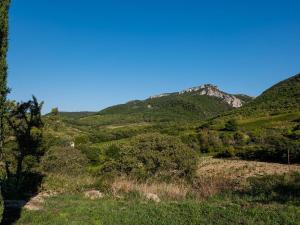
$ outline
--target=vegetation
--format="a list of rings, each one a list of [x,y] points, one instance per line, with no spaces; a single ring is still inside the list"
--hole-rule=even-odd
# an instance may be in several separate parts
[[[165,135],[153,134],[149,134],[136,137],[127,144],[116,145],[112,145],[105,151],[104,158],[104,162],[101,171],[105,173],[119,172],[121,176],[123,174],[141,179],[153,178],[157,177],[161,179],[168,179],[181,178],[192,179],[196,169],[197,157],[195,152],[186,146],[177,138]]]
[[[47,152],[43,158],[41,163],[42,171],[45,173],[49,173],[47,174],[54,173],[59,175],[62,174],[67,174],[71,176],[72,176],[76,175],[80,173],[84,173],[85,169],[87,165],[88,161],[87,157],[83,154],[82,155],[81,151],[74,148],[67,147],[61,148],[63,147],[51,147]]]
[[[272,175],[260,177],[253,177],[249,179],[250,184],[248,192],[249,196],[255,196],[259,201],[268,202],[280,202],[284,203],[289,202],[296,204],[298,204],[300,199],[300,174],[295,172],[295,173],[286,174],[280,175]]]
[[[91,200],[86,198],[81,194],[65,194],[54,197],[47,200],[44,210],[36,212],[32,211],[24,210],[20,219],[17,224],[39,224],[43,225],[52,224],[65,224],[69,223],[76,224],[155,224],[241,224],[299,224],[299,186],[300,173],[292,173],[283,175],[269,175],[258,178],[249,178],[249,184],[245,189],[241,190],[228,189],[221,193],[210,196],[203,201],[199,201],[190,194],[183,199],[177,201],[166,199],[159,203],[149,200],[139,192],[133,191],[122,194],[123,198],[116,196],[109,195],[99,200]],[[55,217],[52,216],[56,213]]]
[[[281,82],[267,90],[256,99],[243,95],[235,95],[246,103],[241,109],[234,109],[222,100],[211,96],[205,96],[189,92],[180,94],[175,93],[162,97],[130,102],[105,109],[99,112],[61,112],[56,108],[42,118],[41,113],[42,104],[34,97],[31,101],[19,103],[7,101],[7,65],[6,61],[7,47],[9,0],[1,0],[0,5],[0,132],[1,174],[1,189],[3,200],[3,209],[2,224],[177,224],[299,224],[300,182],[299,166],[291,164],[300,163],[300,74]],[[26,203],[30,205],[39,199],[37,211],[21,210]],[[89,199],[86,192],[98,193],[102,200]],[[23,204],[12,207],[11,201]],[[262,161],[258,162],[241,161],[240,159]],[[31,197],[39,193],[35,199]]]
[[[260,114],[277,114],[287,112],[292,112],[300,110],[300,99],[299,95],[300,89],[300,73],[294,76],[275,85],[264,92],[261,95],[241,109],[238,113],[240,113],[248,116]]]
[[[201,120],[215,116],[220,113],[233,109],[228,104],[217,98],[208,96],[204,96],[188,94],[184,94],[180,95],[173,95],[139,101],[132,101],[125,104],[114,106],[101,111],[94,115],[86,116],[82,117],[78,120],[72,120],[73,116],[69,117],[69,122],[78,125],[93,126],[118,125],[123,124],[149,122],[153,123],[162,122],[179,121],[184,122],[192,120]]]
[[[0,3],[0,146],[1,174],[0,181],[2,197],[4,201],[4,207],[1,224],[13,224],[19,217],[21,210],[20,206],[12,208],[9,204],[10,201],[20,199],[28,200],[28,198],[38,191],[38,188],[42,180],[42,175],[36,170],[40,159],[44,152],[42,148],[42,131],[43,125],[41,111],[43,103],[39,103],[35,97],[31,101],[18,103],[7,101],[7,95],[9,92],[7,85],[7,70],[8,66],[6,61],[8,44],[8,12],[10,4],[10,0],[1,0]]]
[[[179,202],[175,202],[169,201],[158,204],[151,202],[146,203],[136,198],[132,199],[119,200],[110,198],[92,201],[84,198],[79,195],[63,195],[49,200],[45,209],[41,212],[34,212],[24,211],[21,218],[17,224],[61,225],[70,224],[80,225],[84,224],[88,225],[103,224],[113,225],[117,224],[132,225],[187,225],[210,224],[268,224],[270,225],[293,224],[297,225],[300,219],[297,206],[291,205],[270,204],[264,205],[255,202],[251,203],[246,198],[224,197],[220,196],[201,202],[193,200],[186,200]]]
[[[9,91],[9,90],[7,86],[7,61],[6,61],[8,45],[8,13],[10,2],[9,0],[2,0],[4,1],[0,1],[0,155],[1,159],[4,158],[2,154],[5,140],[6,133],[5,126],[5,118],[7,111],[7,103],[6,105],[7,99],[7,95]]]

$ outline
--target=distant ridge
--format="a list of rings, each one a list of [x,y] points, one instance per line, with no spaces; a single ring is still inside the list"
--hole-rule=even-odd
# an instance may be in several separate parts
[[[277,113],[289,111],[295,111],[300,110],[300,73],[276,84],[270,88],[265,91],[251,102],[241,109],[245,114],[254,113]]]
[[[188,93],[210,96],[216,97],[221,99],[232,107],[237,108],[241,107],[245,103],[250,100],[252,99],[252,98],[246,95],[234,95],[226,93],[220,90],[219,90],[218,86],[211,84],[204,84],[202,85],[190,88],[184,90],[179,92],[169,93],[165,93],[157,95],[151,96],[150,99],[160,98],[163,97],[173,95],[182,95]]]

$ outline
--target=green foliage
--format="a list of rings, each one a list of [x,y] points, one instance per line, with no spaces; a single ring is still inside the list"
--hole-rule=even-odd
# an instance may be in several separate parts
[[[76,137],[75,138],[75,145],[78,146],[82,145],[83,144],[88,144],[90,142],[89,137],[90,136],[84,135],[80,135]]]
[[[241,108],[242,109],[237,112],[247,116],[257,114],[271,114],[275,115],[278,113],[280,113],[300,110],[300,74],[298,74],[277,84],[267,90],[261,95],[248,104]]]
[[[70,138],[67,136],[60,136],[56,135],[53,133],[47,132],[45,132],[43,133],[42,148],[46,150],[51,148],[52,147],[66,147],[70,146],[70,142],[71,142]]]
[[[238,127],[237,121],[235,119],[231,119],[225,123],[225,127],[224,130],[229,131],[237,131]]]
[[[10,0],[1,0],[0,3],[0,157],[4,157],[2,155],[6,134],[6,126],[5,119],[7,112],[7,104],[6,106],[7,99],[7,95],[9,91],[9,90],[7,86],[7,68],[8,70],[7,61],[8,39],[8,14],[10,4]]]
[[[200,149],[202,153],[210,153],[219,151],[223,146],[222,141],[217,131],[208,130],[204,130],[204,131],[199,132],[198,136],[200,145]]]
[[[56,108],[52,108],[50,114],[52,116],[59,116],[59,111],[57,107]]]
[[[95,165],[99,164],[100,163],[100,159],[99,155],[101,154],[100,151],[100,149],[98,147],[92,146],[88,144],[83,144],[76,147],[86,156],[89,161],[90,164]]]
[[[71,176],[75,176],[84,173],[85,169],[89,160],[87,158],[80,150],[73,148],[54,147],[52,148],[46,152],[45,156],[42,158],[41,165],[42,170],[46,173],[66,174]]]
[[[276,201],[285,202],[290,201],[294,202],[300,199],[300,173],[293,173],[281,175],[269,175],[261,177],[253,177],[249,179],[250,186],[248,192],[252,196],[254,196],[259,199],[265,201]]]
[[[143,101],[132,101],[125,104],[113,106],[101,111],[97,114],[87,115],[79,119],[74,117],[69,117],[68,122],[78,126],[100,126],[123,125],[135,123],[148,123],[169,122],[173,121],[178,122],[196,121],[205,119],[216,116],[219,113],[227,111],[233,108],[222,100],[211,96],[203,96],[195,94],[186,93],[181,95],[175,94],[159,98],[147,99]]]
[[[35,157],[37,162],[44,152],[41,147],[42,143],[42,135],[43,123],[41,117],[41,111],[43,103],[39,103],[33,95],[33,100],[26,102],[22,103],[18,103],[11,108],[9,112],[9,117],[8,121],[9,125],[12,130],[17,146],[15,149],[8,149],[4,154],[7,176],[9,177],[16,176],[18,181],[20,180],[23,172],[23,165],[24,161],[29,160],[28,157],[30,158]]]
[[[115,172],[135,177],[139,179],[157,178],[161,179],[182,178],[191,179],[194,175],[197,163],[197,157],[196,153],[181,142],[180,139],[167,135],[152,134],[147,134],[138,136],[132,139],[129,144],[126,144],[117,146],[113,145],[105,151],[105,161],[102,169],[102,173],[111,173]]]
[[[264,161],[286,163],[299,163],[299,141],[300,133],[298,127],[300,115],[299,113],[300,107],[300,74],[295,76],[281,82],[266,90],[263,94],[239,109],[224,113],[211,120],[207,121],[206,125],[199,127],[198,132],[201,138],[200,139],[201,150],[209,152],[220,152],[217,156],[221,157],[231,155],[223,153],[225,148],[232,145],[236,150],[236,155],[243,159]],[[209,139],[216,139],[221,138],[221,144],[217,145],[210,143]],[[222,124],[226,121],[224,130]],[[209,137],[214,135],[214,138]]]
[[[269,225],[280,225],[285,224],[296,225],[300,222],[299,207],[294,205],[283,205],[274,203],[264,204],[248,201],[244,198],[238,197],[215,197],[211,199],[202,201],[190,200],[186,200],[178,202],[170,201],[162,202],[158,204],[150,202],[141,201],[134,196],[128,200],[107,198],[92,201],[83,197],[82,195],[63,195],[47,200],[45,209],[40,211],[34,211],[24,210],[20,219],[16,225],[26,224],[39,225],[64,225],[68,224],[77,225],[98,225],[102,224],[109,225],[191,225],[211,224],[218,225],[241,224],[254,225],[260,224]]]
[[[189,134],[185,135],[182,135],[181,138],[182,142],[189,146],[191,148],[197,151],[199,151],[201,149],[200,144],[199,135],[197,134]]]
[[[216,156],[218,158],[230,158],[235,156],[236,150],[235,151],[234,147],[230,146],[231,147],[227,147],[223,150],[217,153]]]
[[[246,146],[241,150],[237,152],[237,156],[241,157],[242,159],[255,160],[273,162],[288,163],[288,156],[291,163],[300,163],[300,143],[281,136],[266,136],[261,144]]]

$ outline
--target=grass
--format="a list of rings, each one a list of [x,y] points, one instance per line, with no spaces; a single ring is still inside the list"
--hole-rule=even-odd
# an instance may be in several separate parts
[[[293,205],[283,205],[275,203],[266,204],[254,203],[250,203],[243,199],[228,197],[215,197],[203,202],[188,200],[178,202],[170,201],[165,201],[160,203],[148,202],[146,200],[134,197],[127,199],[119,199],[107,198],[93,201],[86,199],[81,195],[63,195],[48,199],[44,210],[39,212],[31,212],[24,210],[17,224],[22,225],[64,225],[68,224],[73,225],[173,225],[226,224],[270,224],[274,225],[279,224],[300,224],[300,208]]]
[[[287,123],[292,123],[292,121],[293,121],[300,118],[300,112],[296,112],[292,113],[286,113],[278,115],[271,116],[267,116],[255,118],[249,118],[239,121],[239,126],[242,128],[254,129],[261,128],[273,128],[283,123],[286,127],[287,125]]]
[[[288,173],[293,171],[296,172],[300,172],[300,165],[295,164],[291,165],[275,163],[269,163],[263,162],[249,161],[233,159],[218,159],[210,157],[202,157],[198,167],[198,171],[197,172],[198,176],[213,176],[219,175],[226,176],[232,180],[235,180],[240,182],[245,180],[250,177],[256,176],[260,176],[277,174],[281,174]]]
[[[289,176],[281,177],[268,177],[260,180],[261,175],[272,174],[283,174],[293,171],[300,171],[300,165],[289,166],[280,164],[253,162],[248,161],[215,159],[210,157],[203,157],[200,163],[198,171],[193,183],[143,183],[123,177],[117,177],[111,180],[110,190],[103,192],[106,197],[96,200],[91,200],[83,196],[86,190],[98,189],[97,178],[84,175],[79,175],[75,177],[69,177],[63,174],[46,176],[42,186],[42,192],[54,193],[53,197],[45,198],[40,211],[30,211],[24,208],[16,225],[64,225],[68,224],[75,225],[168,225],[233,224],[300,224],[300,206],[299,197],[286,198],[287,201],[280,201],[275,198],[268,198],[269,194],[277,191],[278,184],[283,184],[283,191],[294,190],[293,181],[299,179],[299,174],[294,180]],[[258,176],[254,183],[255,191],[249,192],[253,189],[241,189],[235,188],[248,178]],[[146,199],[146,193],[152,193],[158,195],[162,202],[157,203]],[[293,189],[285,189],[289,187]]]
[[[182,183],[178,183],[176,184],[160,182],[161,183],[155,182],[157,183],[141,183],[135,180],[130,179],[123,177],[119,177],[114,180],[114,181],[111,186],[112,193],[116,196],[120,194],[125,193],[137,192],[142,195],[144,195],[148,193],[156,194],[160,198],[171,200],[181,200],[186,198],[189,191],[190,191],[190,187],[186,184]]]

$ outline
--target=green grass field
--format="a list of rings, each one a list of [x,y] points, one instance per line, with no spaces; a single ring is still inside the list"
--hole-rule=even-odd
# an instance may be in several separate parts
[[[300,224],[300,207],[293,205],[273,203],[264,204],[257,202],[252,202],[243,198],[233,197],[216,197],[203,201],[187,200],[179,202],[174,202],[168,201],[159,203],[149,202],[145,200],[134,197],[130,199],[114,199],[88,200],[79,195],[66,195],[52,198],[47,201],[44,211],[34,212],[23,210],[21,217],[17,224],[22,225],[84,225],[178,225],[221,224],[251,224],[255,225],[262,224],[278,225],[287,224]]]

